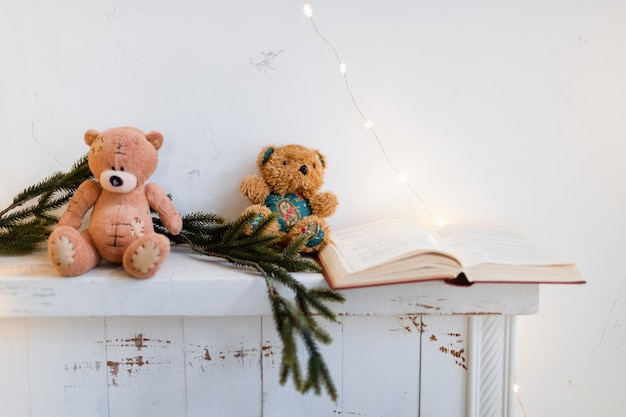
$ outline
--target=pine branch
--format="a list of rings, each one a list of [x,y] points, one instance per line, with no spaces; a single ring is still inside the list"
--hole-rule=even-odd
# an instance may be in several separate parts
[[[30,253],[45,237],[49,232],[49,224],[36,219],[30,221],[21,223],[19,227],[9,227],[0,229],[0,255],[24,255]]]
[[[83,156],[66,172],[59,172],[55,173],[36,184],[28,187],[16,195],[9,206],[0,212],[0,255],[21,255],[30,253],[41,243],[47,240],[51,227],[58,223],[58,217],[53,213],[69,201],[74,192],[82,182],[92,177],[87,161],[87,157]]]
[[[276,221],[276,216],[271,216],[261,221],[254,230],[250,231],[249,225],[255,214],[246,214],[229,223],[215,215],[200,213],[183,216],[183,228],[179,236],[172,236],[166,231],[158,218],[154,218],[155,230],[168,236],[173,243],[188,243],[195,251],[209,256],[221,258],[237,266],[252,269],[264,277],[275,325],[283,346],[279,378],[280,383],[284,385],[290,377],[296,389],[303,393],[313,390],[318,396],[324,387],[333,401],[337,400],[337,391],[329,371],[319,350],[318,344],[329,344],[333,341],[328,333],[318,325],[316,318],[318,315],[331,322],[337,322],[336,314],[325,304],[329,302],[344,302],[343,296],[327,287],[308,289],[291,275],[291,272],[320,272],[320,266],[313,260],[300,255],[300,250],[305,243],[305,236],[285,248],[278,246],[279,236],[266,233],[272,222]],[[308,365],[304,374],[298,357],[297,340],[301,340],[308,354]],[[278,283],[293,293],[294,302],[282,295],[278,288]]]

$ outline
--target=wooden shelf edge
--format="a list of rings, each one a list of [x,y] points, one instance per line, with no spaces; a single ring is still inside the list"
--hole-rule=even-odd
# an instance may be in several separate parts
[[[59,276],[49,262],[44,249],[23,257],[0,257],[0,317],[113,317],[136,316],[248,316],[271,315],[265,283],[258,274],[232,266],[222,261],[195,254],[185,249],[174,249],[156,276],[147,280],[137,280],[128,276],[120,266],[104,264],[79,277],[67,278]],[[338,315],[509,315],[534,314],[538,311],[539,284],[476,284],[470,287],[456,287],[440,282],[425,282],[354,289],[342,291],[346,298],[346,303],[330,305]],[[297,273],[293,275],[309,288],[326,285],[323,275],[311,273]],[[289,290],[282,288],[286,296]]]

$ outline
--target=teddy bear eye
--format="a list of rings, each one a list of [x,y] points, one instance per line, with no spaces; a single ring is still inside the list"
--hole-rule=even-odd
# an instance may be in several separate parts
[[[284,160],[283,163],[283,165],[288,165],[288,161],[286,160]]]

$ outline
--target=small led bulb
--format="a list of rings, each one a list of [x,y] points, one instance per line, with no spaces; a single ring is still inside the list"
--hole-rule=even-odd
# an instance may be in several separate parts
[[[347,63],[343,62],[339,64],[341,65],[340,66],[339,69],[341,74],[345,74],[346,72],[346,64]]]
[[[309,18],[313,16],[313,12],[311,7],[310,4],[306,3],[305,2],[304,9],[304,14]]]

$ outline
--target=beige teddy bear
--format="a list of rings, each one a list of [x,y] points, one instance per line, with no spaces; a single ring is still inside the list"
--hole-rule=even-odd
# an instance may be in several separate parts
[[[90,169],[96,179],[83,182],[77,190],[48,241],[49,258],[61,275],[76,276],[91,270],[103,259],[115,263],[121,263],[128,274],[136,278],[148,278],[154,275],[163,263],[170,251],[169,238],[155,232],[152,221],[151,208],[156,212],[169,232],[175,235],[182,230],[182,218],[158,184],[146,184],[147,179],[155,172],[158,160],[157,152],[163,144],[163,136],[158,132],[145,133],[133,127],[119,127],[100,132],[88,129],[84,137],[86,144],[90,146],[88,161]],[[92,207],[93,209],[87,230],[79,231],[83,218]]]

